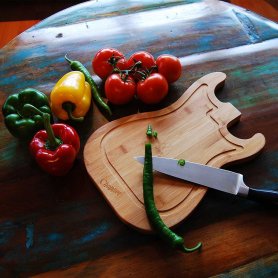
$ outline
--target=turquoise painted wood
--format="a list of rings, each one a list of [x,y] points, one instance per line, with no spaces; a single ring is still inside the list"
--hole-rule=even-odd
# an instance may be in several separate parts
[[[169,249],[155,236],[142,234],[128,227],[119,220],[88,177],[83,161],[82,150],[87,139],[99,125],[111,120],[140,111],[156,110],[173,103],[197,79],[210,72],[221,71],[227,74],[226,86],[217,94],[220,100],[230,102],[243,113],[240,123],[232,128],[231,132],[240,138],[248,138],[258,131],[266,136],[266,147],[255,160],[241,165],[226,167],[244,174],[246,183],[258,188],[278,190],[278,146],[277,142],[278,116],[278,28],[277,24],[241,8],[219,1],[134,1],[101,0],[86,2],[60,12],[48,18],[19,36],[0,50],[0,102],[2,106],[7,96],[29,86],[48,94],[60,77],[70,70],[64,59],[65,54],[84,63],[100,86],[102,82],[92,73],[91,60],[99,48],[112,47],[119,49],[127,56],[138,50],[150,51],[155,57],[165,52],[179,57],[183,66],[182,78],[171,86],[169,97],[160,105],[147,107],[135,102],[123,107],[112,107],[113,116],[105,120],[95,110],[90,112],[84,123],[74,125],[81,137],[81,151],[73,168],[67,176],[58,178],[52,177],[41,171],[30,156],[27,142],[21,142],[10,135],[4,125],[2,113],[0,120],[0,276],[28,276],[45,272],[52,275],[123,277],[127,276],[168,277],[206,277],[228,272],[240,268],[242,273],[250,273],[249,262],[259,262],[270,256],[278,256],[278,231],[277,208],[271,208],[216,192],[210,191],[190,217],[176,228],[176,232],[184,236],[188,247],[201,239],[204,245],[201,253],[185,255]],[[275,266],[275,260],[270,260],[268,265],[258,263],[256,267],[266,274],[263,268]]]

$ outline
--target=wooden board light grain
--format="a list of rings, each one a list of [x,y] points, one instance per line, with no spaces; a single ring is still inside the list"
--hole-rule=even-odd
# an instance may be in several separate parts
[[[158,133],[158,139],[152,139],[153,147],[153,155],[164,156],[175,158],[183,158],[192,161],[219,167],[231,162],[243,160],[252,157],[262,149],[265,143],[265,137],[259,133],[248,139],[240,139],[233,136],[228,130],[228,126],[239,120],[241,114],[231,103],[222,103],[215,97],[215,89],[224,85],[226,75],[220,72],[216,72],[207,75],[195,82],[176,102],[162,110],[137,114],[113,121],[103,126],[93,133],[85,145],[84,154],[85,165],[89,174],[108,202],[122,221],[142,231],[151,231],[145,212],[142,191],[142,166],[134,160],[134,156],[142,155],[144,151],[144,145],[147,140],[146,131],[147,125],[151,124]],[[154,188],[156,204],[162,218],[169,227],[174,226],[187,217],[197,205],[204,196],[207,190],[205,187],[196,186],[155,172],[154,177]]]

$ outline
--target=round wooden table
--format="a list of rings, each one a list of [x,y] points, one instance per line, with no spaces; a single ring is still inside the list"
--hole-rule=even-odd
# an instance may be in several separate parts
[[[41,275],[39,276],[106,277],[206,277],[226,273],[228,277],[247,275],[259,277],[270,277],[278,274],[278,230],[277,207],[271,207],[210,190],[190,216],[174,229],[184,237],[187,245],[192,245],[201,239],[203,246],[201,253],[183,254],[169,248],[154,235],[146,235],[131,228],[119,220],[93,183],[86,171],[83,159],[83,148],[90,135],[99,127],[112,120],[128,115],[149,110],[157,110],[176,101],[194,81],[211,72],[219,71],[228,74],[225,86],[217,96],[223,102],[231,102],[242,114],[240,123],[230,129],[231,133],[240,138],[248,138],[259,131],[266,137],[266,144],[261,154],[251,161],[228,168],[244,175],[246,184],[259,188],[278,190],[278,115],[278,25],[251,12],[224,2],[192,0],[182,1],[126,1],[108,0],[86,2],[60,12],[46,19],[20,35],[0,50],[1,72],[0,87],[1,107],[8,96],[30,86],[48,94],[60,77],[70,70],[64,59],[66,53],[70,58],[83,62],[91,72],[91,59],[98,50],[105,47],[117,48],[127,56],[138,50],[147,50],[156,57],[164,52],[179,56],[183,65],[183,75],[170,89],[170,96],[162,103],[154,107],[147,107],[133,103],[124,107],[112,107],[113,116],[107,119],[95,109],[91,110],[85,121],[75,126],[81,138],[81,151],[74,166],[68,175],[61,177],[53,177],[41,171],[29,154],[28,144],[13,137],[5,127],[2,113],[0,127],[0,276],[5,277]],[[102,81],[93,76],[100,86]]]

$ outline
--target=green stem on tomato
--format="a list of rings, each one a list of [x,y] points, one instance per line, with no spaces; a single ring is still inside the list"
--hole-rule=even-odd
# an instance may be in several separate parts
[[[120,75],[124,75],[129,76],[132,72],[133,74],[136,73],[140,73],[141,77],[146,78],[147,75],[143,72],[142,71],[138,71],[137,68],[140,68],[142,64],[142,62],[141,61],[137,61],[130,69],[122,69],[122,70],[115,66],[113,68],[113,73],[119,73]]]
[[[148,75],[146,72],[140,71],[136,71],[136,73],[139,73],[143,79],[146,79]]]
[[[150,75],[153,71],[158,69],[157,65],[153,66],[148,70],[148,72]]]
[[[114,56],[114,53],[111,58],[108,59],[108,63],[110,63],[112,65],[113,69],[116,68],[116,65],[119,60],[123,58],[122,56]]]
[[[142,62],[140,61],[136,61],[138,62],[135,62],[133,66],[129,69],[129,71],[133,71],[135,68],[139,68],[142,67]]]

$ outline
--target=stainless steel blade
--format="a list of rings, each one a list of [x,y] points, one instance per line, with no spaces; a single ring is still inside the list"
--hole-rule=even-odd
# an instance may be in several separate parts
[[[249,187],[246,186],[243,181],[243,177],[241,174],[226,170],[187,161],[184,166],[180,166],[177,159],[166,158],[153,156],[153,169],[162,173],[195,183],[201,185],[218,190],[232,194],[236,195],[238,194],[244,196],[248,195]],[[134,158],[143,164],[144,162],[144,156]]]

